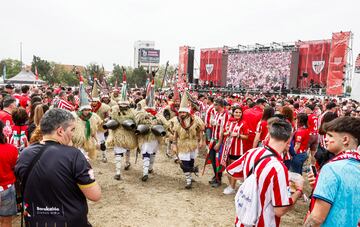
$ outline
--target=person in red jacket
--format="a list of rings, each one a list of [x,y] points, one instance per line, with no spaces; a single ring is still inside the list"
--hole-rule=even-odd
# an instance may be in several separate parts
[[[248,138],[244,143],[244,152],[245,152],[253,147],[253,144],[257,127],[259,122],[260,122],[262,117],[264,108],[265,108],[266,100],[261,98],[260,98],[256,101],[256,105],[253,107],[244,111],[243,114],[243,120],[247,125],[249,129],[249,134]]]
[[[17,211],[16,198],[16,193],[14,185],[16,179],[13,171],[18,157],[18,152],[16,148],[6,142],[6,138],[3,133],[4,125],[0,120],[0,226],[5,227],[12,227],[12,218],[16,215]]]
[[[21,88],[22,93],[20,98],[19,101],[19,105],[25,109],[29,106],[31,100],[29,96],[29,92],[30,88],[28,85],[23,85]]]

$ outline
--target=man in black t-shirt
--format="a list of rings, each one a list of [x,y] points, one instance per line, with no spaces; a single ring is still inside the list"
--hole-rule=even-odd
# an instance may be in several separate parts
[[[40,150],[44,150],[40,158],[29,173],[24,191],[25,215],[26,226],[31,226],[83,227],[91,226],[88,222],[87,218],[88,208],[86,198],[97,202],[101,196],[101,191],[99,186],[95,181],[93,170],[80,150],[69,146],[75,126],[74,118],[69,111],[58,109],[52,109],[47,112],[42,119],[40,125],[44,142],[40,144],[35,144],[23,150],[19,158],[15,168],[16,175],[22,180],[27,172],[30,164]]]

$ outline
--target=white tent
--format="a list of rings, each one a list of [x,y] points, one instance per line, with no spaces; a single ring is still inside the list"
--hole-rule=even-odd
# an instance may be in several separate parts
[[[44,81],[39,79],[37,81],[35,74],[30,70],[28,70],[22,69],[18,74],[13,77],[9,79],[5,80],[5,83],[22,84],[42,84],[46,83]]]

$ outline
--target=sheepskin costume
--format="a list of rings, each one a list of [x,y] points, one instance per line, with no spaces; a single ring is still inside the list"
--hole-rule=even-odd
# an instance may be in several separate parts
[[[76,125],[74,133],[72,139],[73,146],[78,148],[88,155],[90,159],[95,159],[97,155],[97,145],[96,134],[102,122],[101,118],[95,113],[91,113],[86,120],[82,119],[83,118],[82,111],[87,110],[91,110],[91,106],[89,104],[89,99],[85,91],[83,84],[80,81],[80,107],[78,112],[72,112],[75,119],[75,123]]]
[[[190,189],[192,186],[192,178],[191,173],[196,173],[195,166],[194,165],[196,156],[197,156],[199,144],[203,136],[203,132],[205,128],[204,122],[198,117],[194,115],[191,115],[191,111],[188,100],[188,95],[186,91],[185,91],[182,98],[179,110],[179,115],[174,123],[173,129],[176,139],[175,143],[177,154],[181,162],[181,167],[184,173],[186,181],[185,189]],[[185,112],[186,114],[185,118],[181,118]]]

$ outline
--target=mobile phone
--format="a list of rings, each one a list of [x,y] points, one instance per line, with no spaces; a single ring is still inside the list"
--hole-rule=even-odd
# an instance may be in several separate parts
[[[317,171],[315,166],[313,165],[311,165],[311,169],[314,175],[314,177],[317,177]]]

